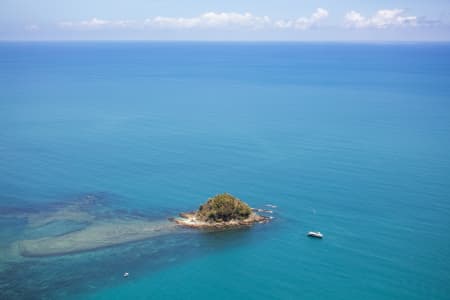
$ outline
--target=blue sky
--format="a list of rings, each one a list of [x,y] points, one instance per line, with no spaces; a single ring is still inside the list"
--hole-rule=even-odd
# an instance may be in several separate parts
[[[0,40],[135,40],[249,40],[340,41],[450,41],[450,0],[391,0],[367,1],[345,0],[338,1],[286,0],[241,0],[213,1],[191,0],[129,0],[125,1],[99,0],[53,0],[0,0]]]

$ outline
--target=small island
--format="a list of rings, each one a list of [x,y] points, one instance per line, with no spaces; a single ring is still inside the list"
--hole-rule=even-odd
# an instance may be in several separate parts
[[[200,229],[224,229],[246,227],[253,225],[255,223],[267,223],[271,218],[257,214],[248,204],[228,193],[223,193],[208,199],[206,203],[202,204],[197,211],[184,213],[180,213],[180,218],[173,219],[173,221],[182,226]]]

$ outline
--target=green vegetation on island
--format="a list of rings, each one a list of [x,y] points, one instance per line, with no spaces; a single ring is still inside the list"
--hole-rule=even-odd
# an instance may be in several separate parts
[[[205,203],[201,205],[197,211],[179,213],[180,218],[172,218],[173,221],[179,225],[192,228],[211,230],[224,230],[228,229],[252,226],[255,223],[266,223],[270,221],[271,217],[260,215],[255,212],[256,209],[252,209],[248,204],[228,193],[223,193],[208,199]]]
[[[223,193],[208,199],[207,202],[200,206],[197,212],[197,218],[203,221],[212,222],[226,222],[234,220],[244,220],[248,218],[252,213],[252,211],[248,204],[233,196],[227,193]]]

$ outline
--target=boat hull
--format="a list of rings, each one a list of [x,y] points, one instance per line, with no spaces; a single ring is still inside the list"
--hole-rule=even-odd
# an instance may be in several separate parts
[[[314,238],[322,239],[323,238],[323,234],[322,234],[319,232],[308,232],[307,236]]]

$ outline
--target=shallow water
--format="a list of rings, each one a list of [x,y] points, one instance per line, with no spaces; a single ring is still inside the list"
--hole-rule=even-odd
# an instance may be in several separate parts
[[[450,238],[447,232],[450,224],[450,102],[450,46],[446,44],[400,44],[190,43],[0,43],[0,299],[189,299],[301,299],[446,299],[450,293]],[[272,223],[234,232],[210,233],[179,231],[136,242],[68,255],[32,258],[19,255],[9,247],[17,240],[40,238],[78,231],[97,222],[165,220],[179,212],[194,209],[212,195],[227,191],[258,208],[270,203],[277,205]],[[311,230],[320,230],[326,238],[314,241],[304,235]],[[100,201],[79,206],[87,194],[97,195]]]

